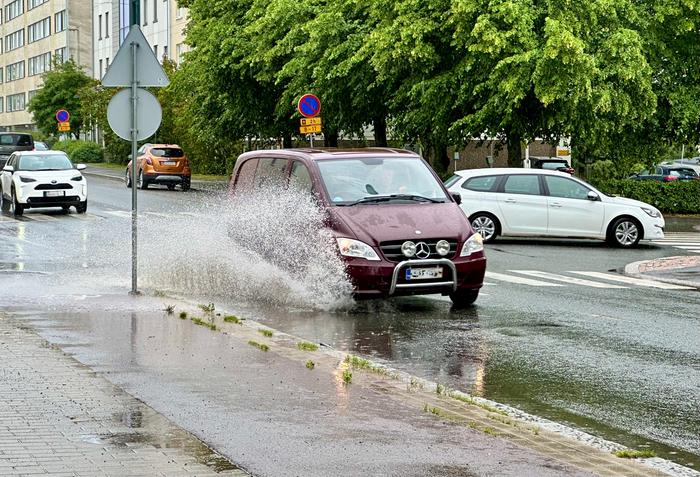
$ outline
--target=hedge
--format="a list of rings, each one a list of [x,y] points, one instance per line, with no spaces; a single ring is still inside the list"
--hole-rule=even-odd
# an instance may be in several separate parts
[[[102,147],[94,142],[79,140],[73,140],[69,141],[59,141],[53,145],[53,150],[60,150],[66,152],[73,163],[92,163],[103,162],[104,158],[104,152]]]
[[[625,197],[645,202],[654,206],[664,213],[695,214],[700,214],[700,181],[696,180],[664,182],[650,180],[646,181],[624,179],[622,180],[611,180],[599,185],[599,189],[606,194]]]

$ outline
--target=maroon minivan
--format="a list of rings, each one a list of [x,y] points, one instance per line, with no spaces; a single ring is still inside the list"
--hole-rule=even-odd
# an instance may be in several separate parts
[[[274,185],[305,190],[315,195],[327,214],[327,222],[337,242],[338,249],[358,297],[380,297],[396,295],[435,294],[449,295],[456,307],[470,305],[475,301],[483,284],[486,263],[481,236],[472,229],[468,220],[458,205],[460,198],[451,196],[430,166],[418,155],[409,151],[383,148],[348,150],[316,149],[259,150],[242,154],[236,162],[229,187],[230,194],[239,197],[254,189]]]

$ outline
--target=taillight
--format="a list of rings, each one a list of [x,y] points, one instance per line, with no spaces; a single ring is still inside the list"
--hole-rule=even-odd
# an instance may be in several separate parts
[[[674,176],[663,176],[663,180],[666,181],[674,181],[678,179],[678,177]]]
[[[146,162],[149,165],[153,165],[153,163],[151,159],[149,157],[148,159],[147,157]]]

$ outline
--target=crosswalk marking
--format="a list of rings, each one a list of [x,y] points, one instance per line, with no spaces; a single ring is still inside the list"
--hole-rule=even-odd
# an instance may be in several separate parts
[[[544,287],[560,287],[564,285],[547,282],[531,279],[493,272],[487,271],[486,276],[487,278],[502,281],[533,286]]]
[[[700,232],[667,232],[664,239],[651,242],[657,245],[672,247],[690,253],[700,253]]]
[[[646,287],[650,287],[662,289],[694,289],[691,287],[677,285],[650,280],[614,274],[590,271],[571,271],[570,273],[576,274],[593,278],[597,278],[605,280],[613,281]]]
[[[551,280],[577,285],[586,286],[596,288],[602,288],[623,289],[628,287],[617,285],[609,284],[571,277],[546,272],[531,270],[508,270],[510,272]]]

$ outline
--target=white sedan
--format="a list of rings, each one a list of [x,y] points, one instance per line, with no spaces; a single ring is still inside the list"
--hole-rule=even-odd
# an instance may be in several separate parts
[[[493,168],[457,171],[445,184],[449,191],[460,194],[462,198],[461,206],[475,230],[483,236],[485,242],[493,241],[497,236],[537,236],[602,239],[620,247],[634,247],[641,240],[656,240],[664,238],[664,218],[656,208],[646,203],[630,199],[605,195],[586,182],[561,172],[536,169]]]
[[[73,205],[78,213],[85,213],[87,209],[87,183],[80,171],[86,168],[84,164],[78,164],[75,168],[65,153],[58,151],[23,151],[13,153],[0,173],[0,209],[4,212],[8,212],[16,216],[21,216],[25,209],[39,207],[62,207],[66,212]]]

